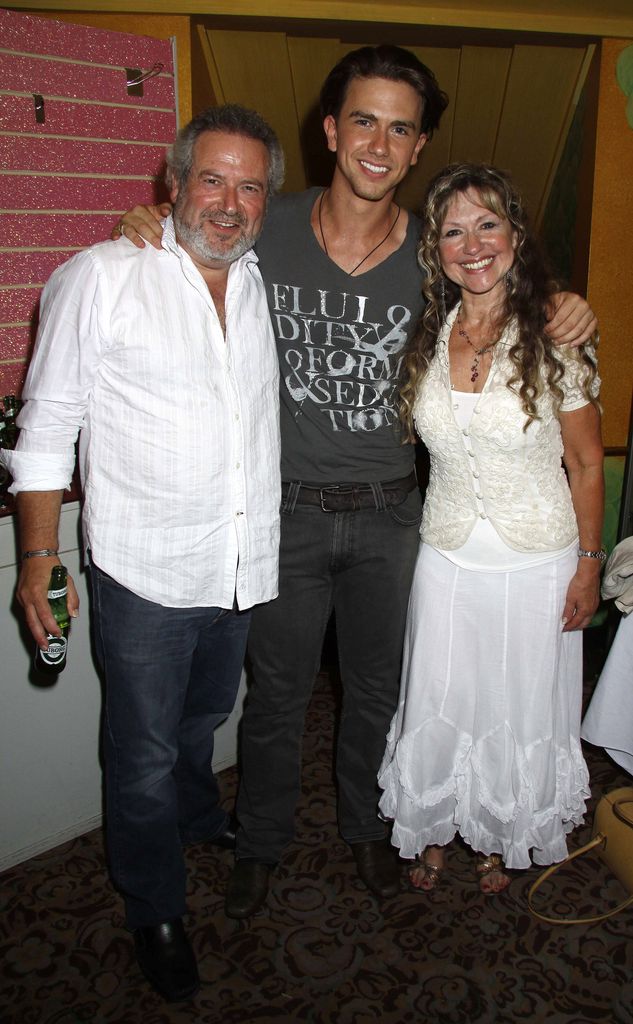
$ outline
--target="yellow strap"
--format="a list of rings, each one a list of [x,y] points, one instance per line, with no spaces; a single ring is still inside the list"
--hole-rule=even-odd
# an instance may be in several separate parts
[[[599,915],[582,918],[557,918],[546,915],[535,909],[532,904],[533,896],[543,882],[565,865],[596,847],[605,845],[606,837],[603,833],[598,833],[591,841],[568,856],[565,860],[546,869],[532,885],[528,893],[528,907],[533,915],[543,921],[552,924],[585,924],[598,922],[614,915],[633,903],[633,895],[617,906],[609,911]],[[619,813],[621,818],[629,824],[630,822]],[[624,802],[633,802],[633,801],[620,801]]]

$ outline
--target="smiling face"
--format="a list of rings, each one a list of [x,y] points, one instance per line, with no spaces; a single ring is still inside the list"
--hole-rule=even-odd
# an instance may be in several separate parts
[[[337,165],[333,183],[345,181],[355,195],[366,200],[379,201],[392,192],[416,162],[419,153],[426,141],[426,136],[420,133],[422,110],[422,100],[413,87],[406,83],[380,78],[353,78],[349,85],[338,117],[326,116],[324,124],[329,149],[337,154]]]
[[[174,221],[177,240],[193,259],[206,267],[221,268],[235,261],[252,246],[261,232],[266,208],[269,159],[267,149],[263,142],[238,134],[208,131],[200,135],[193,148],[193,162],[190,174],[183,186],[175,185],[171,190],[171,198],[174,203]]]
[[[481,198],[475,190],[471,189],[466,192],[458,193],[449,202],[441,229],[439,241],[439,255],[442,268],[446,276],[463,290],[477,295],[492,294],[496,297],[505,291],[505,275],[514,263],[517,236],[508,219],[481,205]]]

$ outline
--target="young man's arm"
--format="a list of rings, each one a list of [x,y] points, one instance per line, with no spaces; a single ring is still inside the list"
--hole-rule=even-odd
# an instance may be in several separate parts
[[[555,295],[550,304],[547,331],[555,344],[570,344],[577,346],[589,340],[597,329],[597,318],[584,298],[574,293],[562,292]],[[161,220],[171,212],[170,204],[164,203],[159,206],[137,205],[131,210],[123,214],[111,233],[111,238],[116,241],[122,234],[139,248],[144,248],[145,240],[159,250],[161,246],[162,230]]]
[[[165,203],[151,206],[139,205],[123,214],[111,233],[111,240],[117,240],[123,235],[132,242],[138,248],[144,248],[146,240],[157,249],[161,249],[162,230],[163,232],[161,220],[168,216],[172,209],[171,204]]]
[[[590,340],[596,331],[598,326],[597,318],[587,302],[578,294],[567,292],[561,292],[554,295],[550,304],[547,332],[554,343],[558,345],[570,343],[575,346],[579,345]]]

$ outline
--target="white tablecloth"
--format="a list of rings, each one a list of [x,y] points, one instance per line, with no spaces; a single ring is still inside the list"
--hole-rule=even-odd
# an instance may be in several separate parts
[[[582,738],[595,745],[604,747],[616,763],[633,776],[633,611],[622,618],[608,656],[600,676],[581,729]]]

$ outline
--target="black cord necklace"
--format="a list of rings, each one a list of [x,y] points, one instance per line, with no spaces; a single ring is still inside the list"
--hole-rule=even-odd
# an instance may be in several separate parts
[[[401,209],[398,205],[396,216],[387,233],[382,240],[367,253],[363,258],[351,271],[347,272],[348,276],[352,276],[387,240],[393,231],[399,219]],[[319,197],[318,214],[318,222],[324,249],[326,255],[330,259],[323,228],[321,211],[323,198],[328,190],[324,190]]]

